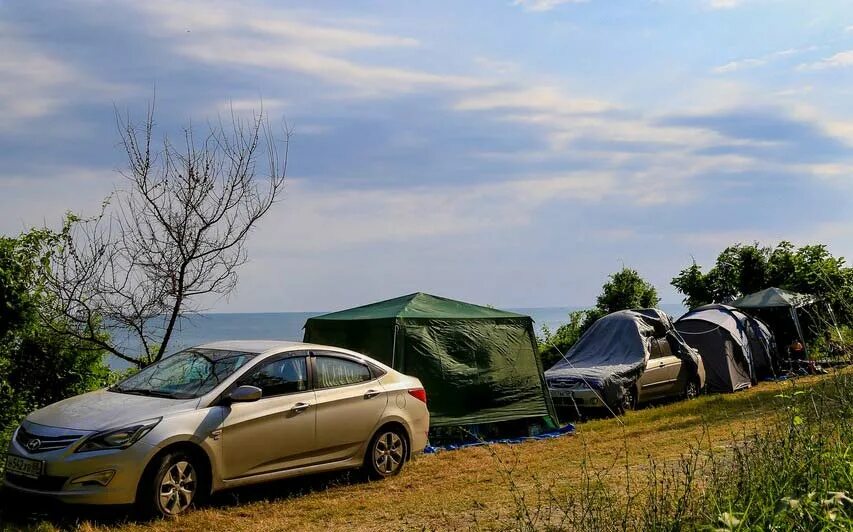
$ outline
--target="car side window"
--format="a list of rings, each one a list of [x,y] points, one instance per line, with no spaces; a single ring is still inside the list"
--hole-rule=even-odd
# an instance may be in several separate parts
[[[238,385],[245,385],[256,386],[262,390],[262,398],[270,397],[305,391],[309,390],[309,385],[306,356],[280,358],[264,364],[239,381]]]
[[[314,358],[315,382],[318,389],[335,387],[349,385],[372,380],[372,376],[370,370],[366,365],[346,359],[329,356],[317,356]]]
[[[659,339],[655,338],[652,338],[651,345],[651,349],[650,360],[662,358],[664,355],[661,349]]]

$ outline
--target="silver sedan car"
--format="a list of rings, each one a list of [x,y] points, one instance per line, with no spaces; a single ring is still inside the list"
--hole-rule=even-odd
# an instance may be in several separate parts
[[[376,479],[398,474],[412,454],[426,447],[429,422],[425,391],[419,381],[360,354],[338,348],[290,342],[234,341],[207,344],[182,351],[145,368],[116,386],[63,400],[30,414],[14,434],[6,455],[5,486],[19,492],[51,496],[73,504],[136,504],[147,513],[175,516],[211,493],[228,488],[311,473],[363,467],[367,474]]]

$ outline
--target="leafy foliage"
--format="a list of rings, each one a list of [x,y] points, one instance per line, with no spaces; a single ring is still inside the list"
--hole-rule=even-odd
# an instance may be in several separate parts
[[[636,308],[648,308],[655,307],[660,301],[655,288],[641,277],[635,269],[624,268],[618,272],[611,275],[602,288],[602,293],[597,297],[596,309],[606,315],[620,310]]]
[[[798,248],[789,242],[783,241],[774,247],[770,246],[736,244],[725,249],[719,254],[713,267],[705,273],[695,262],[680,272],[672,281],[672,285],[685,296],[684,303],[691,308],[710,303],[724,303],[746,294],[773,287],[814,295],[830,303],[841,321],[849,324],[853,319],[853,311],[848,303],[853,297],[853,268],[848,267],[844,258],[832,256],[825,245],[807,245]]]
[[[54,334],[57,329],[67,325],[62,322],[45,323],[38,310],[54,303],[44,289],[43,272],[60,240],[60,235],[45,229],[34,229],[15,238],[0,237],[0,434],[5,432],[29,411],[64,398],[102,385],[110,375],[109,370],[103,361],[103,352],[66,336]]]

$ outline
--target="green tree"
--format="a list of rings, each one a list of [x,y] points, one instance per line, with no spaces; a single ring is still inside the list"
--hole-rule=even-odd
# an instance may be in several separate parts
[[[788,241],[782,241],[776,246],[765,247],[755,243],[750,245],[736,244],[728,247],[719,254],[713,267],[706,273],[695,263],[684,269],[672,280],[672,284],[684,297],[684,303],[691,308],[709,303],[724,303],[744,295],[773,286],[792,291],[806,293],[816,296],[831,304],[836,314],[846,323],[853,321],[853,307],[849,303],[853,298],[853,269],[847,266],[844,258],[832,256],[825,245],[806,245],[798,248]]]
[[[602,286],[602,293],[597,297],[596,310],[604,315],[621,310],[636,308],[648,308],[655,307],[660,301],[655,287],[641,277],[637,271],[626,267],[609,277],[608,281]]]
[[[0,236],[0,433],[9,428],[27,412],[71,395],[83,392],[103,384],[109,376],[109,370],[103,360],[104,352],[65,336],[55,334],[55,330],[67,325],[61,322],[44,323],[40,310],[54,303],[45,291],[43,273],[60,239],[60,235],[44,229],[34,229],[15,238]]]

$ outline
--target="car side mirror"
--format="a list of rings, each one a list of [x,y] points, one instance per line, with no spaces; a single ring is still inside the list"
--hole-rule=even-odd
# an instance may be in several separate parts
[[[245,402],[252,402],[261,399],[262,395],[262,390],[258,387],[247,385],[242,385],[233,390],[229,393],[228,398],[232,403]]]

